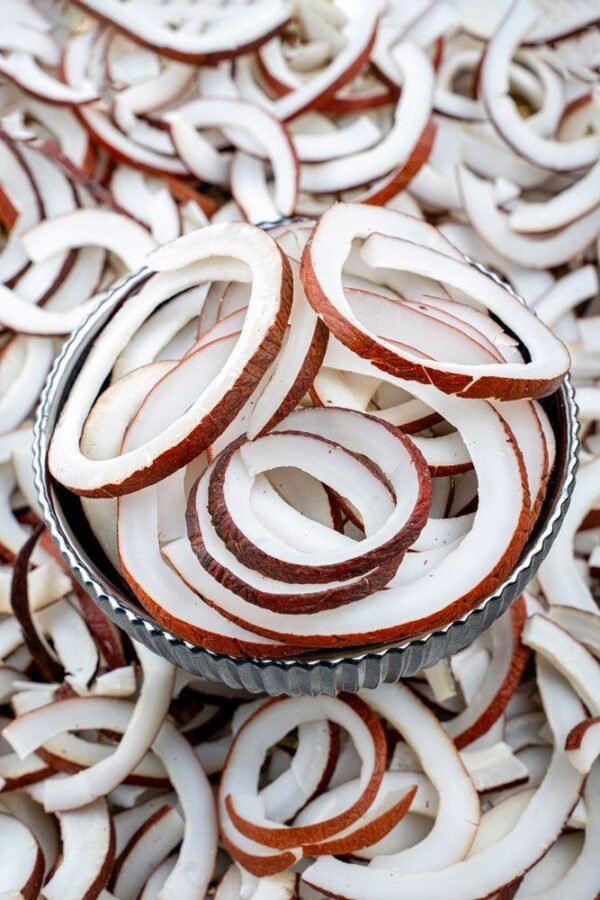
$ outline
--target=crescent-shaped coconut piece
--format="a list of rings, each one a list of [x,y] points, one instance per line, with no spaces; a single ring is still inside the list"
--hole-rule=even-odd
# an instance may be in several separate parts
[[[513,149],[534,164],[546,169],[557,171],[569,171],[583,168],[595,164],[600,153],[600,136],[595,134],[573,141],[563,142],[538,136],[521,116],[515,102],[509,93],[508,71],[512,56],[538,18],[539,12],[534,3],[517,1],[511,4],[505,16],[489,42],[484,55],[481,69],[480,86],[481,95],[489,116],[497,130]]]
[[[523,598],[519,598],[511,607],[509,611],[492,626],[489,633],[491,637],[491,659],[484,681],[479,690],[461,713],[444,723],[444,727],[459,749],[465,747],[486,732],[503,713],[519,683],[529,655],[528,651],[521,643],[521,634],[526,618],[525,604]]]
[[[303,554],[286,552],[290,565],[277,566],[276,552],[260,553],[250,547],[246,555],[242,546],[248,519],[230,514],[220,523],[218,517],[240,502],[244,485],[243,469],[236,477],[236,490],[233,494],[227,476],[228,466],[234,462],[234,455],[220,456],[211,478],[209,507],[217,533],[227,545],[235,532],[236,554],[243,561],[266,574],[301,581],[316,581],[360,574],[387,559],[392,554],[397,557],[417,536],[425,522],[430,500],[430,484],[423,461],[410,439],[388,426],[357,412],[323,409],[306,415],[300,410],[276,427],[278,432],[239,447],[239,463],[244,465],[250,478],[297,456],[299,468],[304,468],[312,449],[313,465],[311,474],[344,496],[356,496],[355,502],[362,506],[368,537],[353,548],[351,556],[346,549],[333,555],[315,553],[313,549]],[[350,483],[354,478],[358,487],[362,475],[372,477],[353,453],[363,454],[382,470],[396,496],[395,508],[385,484],[375,479],[370,490],[371,497],[378,496],[375,509],[370,510]],[[311,440],[311,423],[316,420],[319,424],[319,433]],[[306,437],[302,437],[302,422],[307,421]],[[384,521],[381,512],[388,505],[388,513]],[[277,539],[274,535],[270,545],[277,549]],[[298,439],[287,431],[299,431]],[[246,478],[246,487],[251,486],[251,480]],[[280,551],[287,552],[281,543]],[[345,478],[346,468],[350,481]],[[333,467],[328,466],[335,459]]]
[[[44,886],[43,891],[48,900],[76,900],[83,897],[99,897],[107,883],[110,876],[114,860],[114,831],[111,816],[106,799],[102,797],[77,810],[58,814],[61,834],[62,850],[60,858],[49,879]]]
[[[196,19],[192,32],[188,29],[175,30],[169,26],[169,12],[167,8],[164,24],[159,16],[149,15],[142,3],[125,7],[117,0],[77,0],[79,6],[92,15],[112,25],[131,40],[158,52],[167,57],[189,63],[214,62],[250,51],[267,40],[285,26],[289,18],[289,12],[282,0],[257,0],[249,6],[242,2],[235,7],[235,22],[227,14],[205,17],[203,10],[193,11]]]
[[[374,215],[367,207],[338,204],[323,215],[303,253],[301,273],[307,298],[335,336],[352,350],[393,375],[436,385],[447,392],[469,397],[494,397],[505,400],[541,396],[552,391],[561,380],[570,363],[565,346],[521,304],[503,288],[469,265],[412,242],[411,235],[418,241],[420,232],[409,218],[397,213],[386,216]],[[530,363],[493,363],[475,366],[448,362],[425,361],[397,348],[365,327],[352,311],[342,287],[341,272],[353,239],[368,238],[362,249],[362,256],[368,264],[437,278],[456,289],[466,292],[490,311],[499,315],[526,343],[532,358]]]
[[[44,875],[44,858],[39,845],[30,828],[16,817],[0,812],[0,835],[4,848],[11,848],[0,869],[0,890],[6,897],[15,896],[22,897],[26,900],[36,900],[41,889]]]
[[[600,716],[600,662],[579,642],[566,631],[554,622],[540,614],[534,614],[528,620],[523,630],[522,637],[523,643],[530,647],[543,656],[565,677],[593,715]]]
[[[510,215],[499,209],[495,199],[493,184],[477,175],[465,165],[460,165],[457,170],[458,181],[464,210],[471,225],[485,243],[501,256],[514,264],[535,269],[550,269],[568,262],[596,239],[600,222],[600,208],[595,208],[558,231],[532,236],[513,231],[510,222]]]
[[[586,583],[578,569],[575,559],[573,547],[574,537],[586,515],[600,494],[600,460],[596,459],[580,467],[570,505],[563,522],[561,530],[548,556],[541,566],[538,575],[542,588],[549,603],[570,607],[596,614],[597,606]]]
[[[282,826],[266,817],[257,792],[260,765],[269,746],[292,728],[314,718],[313,704],[305,698],[279,699],[267,702],[252,715],[236,735],[223,773],[219,794],[220,813],[226,842],[235,856],[235,831],[267,847],[280,850],[297,848],[329,838],[353,824],[369,809],[380,785],[385,767],[385,739],[380,723],[365,703],[353,697],[339,699],[319,697],[320,715],[350,731],[362,761],[362,767],[358,795],[347,809],[313,825],[299,826]]]
[[[566,739],[565,748],[574,767],[583,774],[589,773],[600,753],[600,717],[596,716],[584,720],[572,729]]]
[[[162,272],[150,278],[137,294],[118,311],[97,341],[73,388],[54,434],[49,456],[49,465],[55,476],[76,492],[88,496],[116,496],[160,480],[187,463],[207,448],[237,414],[279,350],[291,305],[292,289],[289,265],[276,244],[265,232],[245,224],[227,223],[199,230],[162,249],[160,255],[149,259],[150,267],[165,261],[179,271]],[[84,422],[97,392],[119,354],[137,328],[165,299],[216,273],[232,269],[223,257],[234,259],[233,269],[246,280],[251,272],[252,287],[248,310],[240,338],[229,358],[222,361],[220,373],[207,383],[197,355],[188,356],[154,388],[139,415],[153,420],[154,425],[143,444],[118,457],[100,461],[86,459],[78,447]],[[164,399],[184,386],[188,394],[199,378],[203,386],[195,391],[196,400],[176,418],[169,414],[170,401]],[[191,253],[196,265],[185,265]],[[218,344],[212,344],[214,353],[221,349]]]
[[[111,883],[116,895],[124,900],[140,897],[141,891],[156,868],[181,842],[184,832],[184,821],[175,807],[165,804],[148,817],[132,837],[115,862]],[[161,887],[169,873],[165,873]]]

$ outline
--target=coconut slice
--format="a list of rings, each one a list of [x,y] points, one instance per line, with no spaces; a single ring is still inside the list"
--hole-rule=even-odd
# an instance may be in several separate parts
[[[258,0],[249,7],[239,3],[234,24],[222,13],[213,15],[195,12],[196,19],[191,32],[188,28],[180,32],[174,32],[169,23],[170,10],[166,7],[163,20],[159,15],[148,15],[144,7],[124,9],[117,0],[78,0],[78,4],[90,14],[109,22],[130,39],[171,58],[191,63],[197,63],[235,56],[264,42],[285,25],[289,17],[288,9],[278,0]]]
[[[265,234],[249,226],[228,224],[205,229],[184,238],[151,260],[151,265],[185,266],[190,250],[198,263],[177,273],[164,272],[149,280],[132,303],[126,304],[110,323],[88,359],[54,435],[50,464],[57,478],[67,478],[70,486],[88,496],[123,493],[137,486],[141,480],[148,484],[166,476],[197,455],[213,441],[240,409],[248,392],[248,368],[260,377],[266,370],[280,344],[291,303],[291,286],[288,281],[289,270],[275,243]],[[244,270],[248,265],[253,272],[252,293],[242,334],[227,364],[218,376],[200,392],[197,402],[179,419],[165,421],[162,435],[155,416],[164,391],[170,392],[184,378],[188,387],[198,393],[190,381],[197,359],[189,356],[171,374],[152,393],[152,402],[146,402],[144,415],[152,415],[154,422],[147,439],[128,455],[99,462],[86,460],[74,445],[94,396],[112,363],[135,329],[169,294],[190,286],[202,278],[203,268],[216,253],[224,256],[236,254]],[[216,428],[217,410],[222,424]]]
[[[429,504],[430,483],[423,473],[423,462],[412,448],[410,439],[399,436],[400,446],[395,445],[392,454],[392,441],[387,440],[388,433],[395,443],[398,434],[388,430],[387,425],[368,419],[363,419],[359,413],[334,410],[314,411],[308,414],[298,411],[277,427],[277,436],[270,435],[240,447],[239,456],[251,477],[269,469],[278,467],[285,456],[289,464],[294,446],[298,442],[299,466],[305,469],[311,452],[314,458],[312,474],[332,487],[343,496],[353,496],[352,485],[338,477],[328,464],[335,459],[333,469],[340,472],[347,466],[357,484],[364,467],[361,463],[354,467],[354,460],[344,446],[352,453],[369,453],[368,457],[383,470],[395,494],[400,488],[401,478],[405,497],[394,509],[384,482],[372,482],[371,493],[379,486],[379,509],[370,511],[363,501],[363,520],[371,539],[358,545],[350,556],[360,560],[360,568],[352,570],[348,552],[343,551],[338,560],[315,557],[313,551],[303,556],[287,552],[287,559],[292,563],[290,574],[294,581],[323,580],[343,574],[336,564],[344,560],[344,576],[360,574],[384,559],[382,546],[394,536],[394,555],[401,551],[400,543],[409,546],[417,535]],[[236,457],[231,454],[220,457],[211,477],[209,508],[216,528],[222,540],[227,544],[230,539],[225,518],[221,529],[217,516],[217,509],[223,501],[226,510],[241,499],[239,494],[234,498],[228,487],[227,466],[233,465]],[[260,570],[266,573],[278,575],[274,554],[267,552],[268,562],[260,563]],[[242,546],[235,551],[242,559],[257,569],[260,555],[251,549],[246,560]],[[233,513],[232,524],[237,521],[238,531],[247,529],[251,519],[245,516],[241,519]],[[236,474],[237,491],[249,489],[251,482]],[[307,422],[307,437],[302,441],[298,435],[287,431],[302,431],[303,421]],[[369,427],[370,435],[351,434],[361,420],[363,433]],[[386,513],[379,515],[387,499],[387,519],[384,530],[380,532]],[[318,422],[315,438],[310,438],[312,422]],[[341,446],[330,445],[330,434]],[[406,491],[409,477],[413,483],[411,492]],[[277,540],[274,536],[270,546],[277,548]],[[379,439],[381,451],[373,452]],[[374,546],[381,549],[367,557]],[[221,472],[225,478],[220,489]],[[400,475],[400,465],[407,468]],[[314,571],[315,566],[319,568],[318,576]],[[319,465],[319,459],[328,465]]]
[[[586,719],[575,726],[569,734],[566,741],[565,748],[572,763],[581,773],[586,774],[591,771],[595,761],[600,754],[600,717]]]
[[[114,831],[107,803],[104,798],[99,798],[92,803],[78,810],[59,814],[62,844],[62,852],[59,863],[44,886],[43,893],[51,900],[74,900],[85,896],[98,897],[108,881],[114,860]]]
[[[161,863],[180,843],[184,832],[184,821],[176,809],[165,804],[151,815],[131,838],[115,863],[114,876],[114,889],[122,900],[137,900],[156,867],[157,862]],[[164,884],[165,877],[160,887]]]
[[[89,83],[82,83],[77,87],[70,86],[50,75],[29,53],[14,51],[0,58],[0,73],[36,99],[51,104],[62,106],[77,106],[90,103],[98,99],[98,94],[95,88]]]
[[[339,751],[339,735],[325,720],[300,725],[298,731],[298,745],[290,765],[276,778],[260,791],[260,796],[267,816],[271,821],[284,822],[290,820],[302,809],[329,779]]]
[[[540,614],[535,614],[526,623],[522,637],[523,642],[550,661],[554,667],[563,674],[594,715],[600,715],[600,664],[587,649],[572,637],[558,625]]]
[[[401,377],[434,382],[444,390],[472,397],[494,395],[507,399],[544,393],[552,389],[568,365],[566,350],[522,305],[499,286],[464,263],[457,262],[409,241],[414,228],[409,220],[403,221],[399,214],[389,214],[377,225],[370,213],[367,219],[366,208],[337,205],[324,215],[304,252],[301,274],[308,299],[336,337],[360,355],[376,359],[378,367]],[[500,314],[512,330],[521,331],[532,355],[529,378],[520,364],[492,364],[476,367],[450,363],[438,364],[413,357],[409,352],[402,352],[364,327],[352,312],[342,290],[340,273],[352,239],[369,234],[378,227],[389,236],[373,235],[363,247],[363,257],[371,265],[403,270],[431,277],[432,272],[442,281],[467,292],[491,311]],[[328,234],[332,227],[336,235],[336,255],[333,259]],[[554,370],[551,376],[543,371],[550,367]],[[403,240],[398,235],[406,235],[409,240]],[[539,368],[539,377],[533,374]]]
[[[173,667],[139,645],[136,649],[144,670],[144,678],[141,693],[127,728],[115,752],[94,767],[60,781],[48,781],[44,796],[44,807],[50,811],[71,809],[83,806],[107,794],[121,783],[134,769],[149,749],[164,720],[171,698],[175,674]]]
[[[547,236],[529,236],[517,233],[511,229],[509,216],[498,209],[494,198],[492,185],[476,175],[465,166],[458,168],[458,177],[464,209],[473,228],[488,245],[501,256],[516,264],[535,269],[546,269],[561,265],[586,248],[595,239],[600,221],[600,210],[596,208],[558,231]]]
[[[596,613],[597,608],[588,586],[582,578],[575,561],[572,546],[574,536],[582,521],[598,495],[598,475],[600,471],[600,464],[595,460],[580,468],[574,493],[560,533],[549,555],[540,568],[538,577],[548,600],[551,604],[558,604]]]
[[[44,874],[44,861],[40,847],[30,829],[17,818],[2,813],[0,815],[0,830],[2,834],[4,847],[11,846],[11,852],[1,868],[0,881],[0,890],[7,896],[20,896],[27,900],[34,900],[39,896]]]
[[[445,723],[445,729],[459,748],[463,748],[487,731],[504,711],[519,682],[528,657],[527,650],[521,645],[521,632],[525,623],[526,613],[523,599],[519,598],[511,607],[510,611],[495,623],[491,630],[491,661],[481,688],[462,713]]]
[[[34,261],[43,260],[66,248],[79,247],[90,245],[102,247],[116,254],[129,269],[136,269],[147,254],[155,248],[155,243],[146,230],[131,219],[109,210],[90,209],[76,211],[44,222],[27,232],[23,239],[28,253]]]

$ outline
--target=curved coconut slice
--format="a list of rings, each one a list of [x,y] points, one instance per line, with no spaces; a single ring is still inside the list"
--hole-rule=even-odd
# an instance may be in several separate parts
[[[594,165],[600,152],[600,136],[594,135],[571,142],[562,142],[538,136],[521,116],[514,101],[509,95],[508,68],[514,52],[538,17],[538,12],[534,6],[514,3],[492,38],[485,52],[481,69],[481,96],[491,119],[502,136],[515,150],[538,166],[555,171],[567,171]]]
[[[175,364],[163,361],[135,369],[122,377],[101,394],[89,414],[82,433],[81,444],[82,452],[89,458],[110,458],[119,452],[126,431],[133,417],[140,407],[145,397],[152,388]],[[82,498],[83,510],[102,548],[117,571],[120,567],[117,541],[117,499]],[[120,357],[125,367],[127,361]]]
[[[68,334],[78,326],[94,304],[93,302],[85,303],[73,310],[59,311],[46,310],[23,300],[14,292],[0,284],[0,322],[6,327],[23,334],[38,335],[55,335]]]
[[[136,115],[146,115],[160,109],[168,106],[179,98],[190,84],[194,76],[194,67],[177,62],[169,62],[153,77],[147,78],[136,84],[131,85],[120,91],[118,96],[119,104],[125,107],[132,113]]]
[[[184,821],[178,811],[168,805],[164,805],[151,815],[131,838],[115,863],[113,878],[113,886],[120,900],[137,900],[156,867],[157,863],[161,864],[180,843],[184,833]],[[161,887],[169,873],[165,873]]]
[[[206,99],[202,98],[184,105],[175,112],[167,114],[165,118],[170,127],[172,137],[179,154],[192,172],[202,178],[206,177],[201,154],[202,147],[194,140],[196,128],[234,127],[247,133],[262,147],[272,166],[275,183],[275,203],[280,216],[290,215],[294,211],[297,197],[297,162],[290,139],[281,124],[268,112],[255,105],[236,99]]]
[[[138,268],[145,256],[155,248],[156,244],[145,228],[129,218],[109,210],[91,209],[81,209],[41,223],[28,231],[23,238],[24,244],[30,257],[35,261],[43,260],[64,249],[91,245],[105,248],[119,257],[130,270]]]
[[[99,652],[83,618],[75,608],[65,599],[53,604],[40,615],[40,625],[62,665],[65,675],[65,682],[75,690],[85,692],[96,676],[100,663]]]
[[[17,556],[12,576],[10,592],[10,606],[22,630],[25,641],[32,654],[36,658],[41,672],[49,681],[56,680],[61,681],[64,673],[62,665],[58,662],[56,653],[50,651],[49,647],[42,637],[41,631],[34,620],[29,594],[29,577],[28,573],[31,556],[42,535],[44,527],[41,523],[23,545]]]
[[[524,878],[517,896],[524,897],[548,898],[554,900],[565,896],[583,894],[591,885],[593,890],[598,882],[593,859],[594,855],[592,842],[597,839],[598,829],[597,814],[595,809],[587,824],[583,846],[578,834],[567,834],[560,837],[550,850]],[[592,798],[591,790],[598,787],[597,775],[590,775],[585,791],[586,803]]]
[[[372,147],[381,139],[381,131],[376,122],[367,115],[362,115],[346,124],[341,124],[336,127],[329,127],[329,119],[313,119],[320,114],[311,112],[292,123],[290,130],[296,155],[301,162],[321,162],[355,154]],[[323,122],[325,130],[312,132],[305,129],[309,122]]]
[[[48,781],[44,795],[44,806],[49,811],[71,809],[85,805],[107,794],[125,780],[150,748],[161,726],[169,706],[173,688],[175,672],[172,666],[145,649],[141,644],[136,649],[143,667],[144,675],[141,692],[128,725],[114,753],[92,768],[60,781]]]
[[[27,53],[16,51],[0,57],[0,73],[28,94],[46,103],[64,106],[79,106],[98,100],[97,90],[89,83],[82,82],[77,88],[55,78],[46,71],[32,56]]]
[[[28,99],[25,103],[25,108],[30,116],[36,120],[55,138],[63,153],[77,166],[84,172],[89,172],[93,164],[93,153],[88,132],[84,128],[73,110],[43,103],[33,99]]]
[[[262,160],[248,154],[238,151],[234,156],[231,167],[230,176],[232,194],[235,200],[247,221],[257,223],[277,221],[280,216],[277,206],[273,199],[269,186],[265,165]]]
[[[600,204],[600,162],[596,162],[585,175],[571,186],[545,202],[530,202],[518,201],[510,216],[510,225],[514,231],[525,233],[538,233],[563,228],[587,214]]]
[[[58,814],[61,829],[62,851],[59,863],[44,886],[43,893],[50,900],[78,900],[84,896],[98,897],[109,878],[114,860],[114,833],[111,817],[106,800],[103,798],[95,800],[92,804],[75,811]]]
[[[91,14],[109,22],[132,41],[148,47],[168,57],[190,63],[198,63],[228,58],[250,50],[267,40],[284,26],[289,18],[289,12],[281,0],[258,0],[249,6],[239,3],[235,11],[235,23],[223,12],[211,16],[210,12],[195,11],[196,20],[192,31],[185,29],[178,31],[169,27],[170,8],[165,7],[165,21],[148,13],[144,6],[125,8],[116,0],[78,0],[78,4]]]
[[[594,716],[600,715],[600,664],[585,647],[573,638],[557,624],[539,614],[534,614],[527,622],[523,630],[522,641],[550,661],[555,668],[562,673],[585,703]]]
[[[549,603],[567,606],[597,614],[597,607],[588,587],[578,570],[573,551],[573,539],[587,513],[596,501],[599,491],[600,462],[596,459],[580,468],[572,498],[560,532],[548,556],[539,569],[538,578]]]
[[[565,605],[553,604],[548,611],[547,616],[571,634],[574,638],[588,647],[596,656],[600,656],[600,624],[594,611],[583,610]]]
[[[298,827],[279,825],[265,818],[257,793],[257,784],[260,764],[269,746],[282,737],[292,728],[314,717],[315,712],[307,698],[297,698],[267,702],[248,720],[236,736],[222,778],[219,797],[222,827],[226,844],[240,863],[244,860],[243,842],[239,848],[236,832],[269,847],[278,849],[295,848],[333,835],[357,821],[370,806],[378,789],[383,775],[385,754],[383,733],[378,721],[363,703],[352,697],[343,701],[322,697],[319,701],[320,715],[347,729],[352,736],[363,763],[358,797],[352,805],[342,812],[317,824]],[[260,860],[253,862],[253,869],[245,861],[241,864],[260,875]],[[250,755],[254,758],[252,767],[247,766]],[[272,726],[267,730],[264,723],[268,723]]]
[[[10,847],[11,851],[0,869],[0,890],[6,896],[19,896],[27,900],[34,900],[39,896],[44,874],[44,859],[39,845],[30,829],[17,818],[2,812],[0,816],[0,833],[4,847]]]
[[[337,757],[340,740],[326,721],[317,721],[300,725],[298,729],[298,745],[290,765],[276,778],[260,791],[260,796],[267,816],[271,821],[282,822],[290,820],[303,808],[327,781]]]
[[[206,284],[186,291],[159,309],[139,328],[114,364],[112,371],[112,382],[116,381],[134,370],[152,363],[159,358],[173,339],[189,322],[194,320],[201,314],[207,295]],[[166,359],[173,358],[166,355]]]
[[[250,441],[271,429],[287,415],[300,401],[321,365],[326,349],[328,334],[326,329],[307,302],[299,276],[297,263],[290,261],[294,280],[294,291],[287,332],[270,378],[260,394],[248,420],[246,431]]]
[[[463,748],[483,734],[503,713],[519,682],[529,655],[526,649],[521,644],[520,636],[526,617],[524,601],[520,598],[511,607],[509,612],[495,623],[490,630],[492,649],[491,663],[487,670],[485,679],[479,691],[470,701],[464,711],[444,724],[444,728],[453,739],[458,748]]]
[[[429,505],[429,481],[423,473],[423,462],[412,448],[410,439],[388,430],[385,424],[363,419],[359,413],[328,409],[311,411],[308,415],[299,411],[277,426],[277,435],[272,434],[240,447],[239,455],[250,477],[282,464],[284,455],[288,463],[294,459],[290,452],[298,438],[286,430],[303,432],[302,423],[306,420],[308,433],[299,446],[299,467],[304,468],[306,459],[301,448],[305,442],[307,455],[311,448],[316,452],[314,463],[325,453],[326,466],[310,472],[319,480],[327,483],[343,496],[348,496],[349,484],[336,476],[354,459],[343,447],[354,453],[369,453],[368,458],[381,467],[394,492],[403,491],[402,501],[386,519],[383,532],[379,513],[387,495],[384,485],[380,484],[379,510],[373,510],[378,519],[369,519],[368,507],[364,507],[364,518],[369,538],[357,545],[350,555],[346,549],[333,560],[314,553],[292,554],[287,550],[287,557],[292,564],[290,575],[295,581],[310,580],[327,580],[342,573],[337,564],[344,562],[344,572],[348,577],[365,571],[384,558],[382,546],[394,536],[394,555],[401,551],[400,542],[408,547],[424,523],[424,515]],[[229,542],[226,519],[219,525],[217,509],[224,503],[226,510],[241,499],[240,493],[231,494],[225,467],[234,463],[235,456],[231,455],[228,460],[222,455],[211,479],[209,507],[216,528],[222,540]],[[269,559],[268,572],[260,562],[260,571],[287,579],[278,569],[274,557],[277,552],[277,538],[270,542],[276,553],[266,553]],[[253,550],[246,561],[256,569],[259,565],[259,554]],[[237,492],[244,491],[243,474],[236,472]],[[370,435],[356,434],[358,421],[364,421],[364,432],[369,426]],[[317,438],[310,440],[311,424],[319,422]],[[355,572],[351,566],[350,557],[362,560]],[[329,434],[340,445],[328,448]],[[360,462],[352,478],[360,478],[361,466]],[[412,484],[410,492],[406,488],[409,477]],[[339,456],[332,469],[327,465]],[[319,575],[315,578],[314,566],[319,567]],[[245,562],[241,555],[242,546],[235,550]],[[388,499],[388,510],[394,509]],[[247,518],[241,530],[247,529]],[[225,477],[221,487],[221,471]],[[237,519],[238,532],[241,520]],[[375,448],[379,441],[379,453]]]
[[[150,279],[130,303],[125,304],[102,333],[79,376],[55,432],[50,453],[50,465],[56,478],[68,480],[70,487],[87,496],[125,493],[143,482],[149,484],[161,479],[194,458],[220,434],[243,405],[249,390],[264,373],[278,350],[291,305],[291,288],[288,265],[274,242],[268,235],[250,226],[229,223],[204,229],[184,237],[150,260],[152,267],[166,262],[167,266],[185,267],[176,273],[163,272]],[[99,462],[86,460],[76,446],[90,402],[128,338],[164,298],[201,280],[206,265],[215,269],[211,259],[232,255],[253,273],[252,291],[247,314],[240,338],[218,376],[207,383],[197,354],[187,357],[154,389],[139,415],[149,433],[137,448],[122,456]],[[179,419],[168,414],[162,428],[157,419],[159,408],[163,417],[170,411],[162,404],[163,393],[171,394],[184,381],[186,392],[198,398],[190,408],[185,404]],[[221,351],[218,343],[200,351],[202,356]],[[190,252],[198,262],[192,267],[186,265]],[[221,271],[227,264],[216,264]]]
[[[477,176],[465,166],[460,166],[457,171],[461,194],[465,211],[471,224],[485,243],[502,256],[519,265],[536,269],[552,268],[567,262],[576,254],[583,251],[596,237],[600,221],[600,209],[596,208],[554,234],[540,237],[532,237],[512,231],[509,216],[497,208],[491,183]]]
[[[379,367],[395,375],[425,382],[432,381],[444,390],[470,397],[496,395],[504,400],[550,392],[561,378],[568,365],[566,350],[548,330],[540,325],[526,308],[499,286],[466,264],[448,258],[427,248],[392,235],[411,234],[412,223],[395,213],[389,219],[382,217],[379,226],[366,207],[351,207],[339,204],[328,211],[322,218],[303,254],[301,274],[308,299],[336,337],[360,355],[374,359]],[[368,236],[378,228],[382,231],[369,237],[362,250],[365,261],[371,265],[403,270],[430,277],[433,273],[442,281],[468,293],[493,312],[499,314],[513,331],[520,332],[532,355],[528,376],[524,365],[492,364],[481,366],[469,366],[451,363],[438,363],[420,360],[407,352],[401,352],[363,326],[353,313],[342,289],[340,273],[353,238]],[[335,255],[332,255],[330,236],[332,228],[335,234]]]
[[[22,358],[19,369],[9,385],[5,385],[0,400],[0,430],[10,431],[18,427],[28,416],[36,403],[51,366],[54,355],[54,345],[50,338],[23,336],[19,335],[12,340],[9,348],[14,345],[22,351]],[[4,357],[8,351],[4,350]]]
[[[585,265],[566,274],[538,299],[535,304],[535,313],[550,326],[556,325],[565,314],[574,309],[582,302],[595,296],[598,291],[599,285],[598,276],[595,268],[590,265]]]
[[[398,730],[418,755],[421,765],[438,792],[438,810],[433,828],[426,839],[414,847],[394,855],[375,858],[370,868],[388,869],[404,873],[429,871],[434,867],[441,870],[464,857],[474,838],[479,818],[479,802],[471,780],[450,738],[446,736],[431,712],[406,687],[385,685],[378,688],[367,696],[374,709]]]
[[[401,44],[394,50],[394,60],[405,76],[405,88],[398,103],[393,126],[386,136],[372,149],[337,160],[314,164],[306,164],[302,167],[300,183],[302,190],[317,193],[327,193],[350,189],[383,176],[409,158],[422,136],[430,115],[434,83],[432,66],[423,51],[410,44]]]

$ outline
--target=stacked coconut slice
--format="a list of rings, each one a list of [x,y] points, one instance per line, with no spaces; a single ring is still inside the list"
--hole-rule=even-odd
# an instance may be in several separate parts
[[[3,3],[0,45],[0,894],[21,897],[189,900],[357,898],[592,897],[599,893],[600,425],[598,3],[541,0],[381,3],[370,0],[261,0],[202,3],[83,0],[72,6],[50,0]],[[345,698],[264,700],[197,681],[126,642],[64,571],[40,522],[31,466],[31,421],[41,388],[62,342],[115,279],[147,262],[152,272],[103,333],[74,390],[51,455],[55,474],[79,495],[107,571],[121,571],[141,605],[171,631],[228,655],[271,658],[414,637],[466,613],[499,585],[521,556],[543,503],[556,452],[546,401],[571,361],[584,445],[574,496],[560,535],[526,596],[468,649],[404,684]],[[467,264],[465,255],[485,264],[521,294],[537,319],[505,290]],[[292,214],[304,219],[263,232],[250,225]]]
[[[149,278],[122,305],[94,343],[71,390],[52,439],[48,465],[54,477],[79,496],[97,541],[145,608],[175,634],[227,654],[272,656],[406,638],[445,624],[476,606],[512,571],[534,527],[554,465],[555,436],[541,399],[556,388],[568,367],[568,352],[547,326],[501,285],[475,269],[439,231],[403,213],[356,204],[337,204],[315,224],[304,221],[268,231],[243,223],[213,223],[148,255]],[[465,492],[453,510],[454,493]]]

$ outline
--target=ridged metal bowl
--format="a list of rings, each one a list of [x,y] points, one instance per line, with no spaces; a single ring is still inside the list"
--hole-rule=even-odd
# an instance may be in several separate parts
[[[443,628],[403,643],[302,655],[295,659],[271,660],[226,657],[183,640],[161,627],[140,605],[124,583],[112,573],[100,553],[77,499],[52,479],[47,468],[47,454],[54,427],[72,385],[95,338],[124,300],[152,274],[145,268],[121,280],[104,297],[66,343],[47,380],[36,419],[34,438],[34,465],[36,486],[43,517],[55,542],[74,576],[109,618],[132,637],[171,662],[205,678],[249,691],[292,695],[349,692],[410,676],[467,646],[505,611],[531,580],[552,545],[568,507],[574,485],[579,441],[574,392],[568,377],[552,396],[543,401],[557,438],[557,455],[555,467],[540,517],[519,562],[508,579],[498,589],[467,614]],[[497,277],[472,260],[472,264],[498,282]]]

